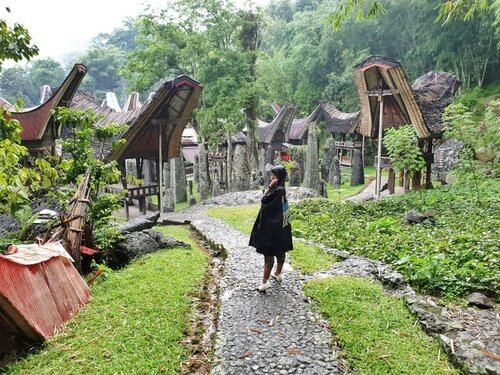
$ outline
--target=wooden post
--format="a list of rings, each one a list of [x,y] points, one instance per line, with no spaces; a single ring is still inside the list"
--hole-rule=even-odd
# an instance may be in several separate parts
[[[381,181],[381,165],[382,147],[383,125],[383,95],[378,95],[379,107],[379,118],[378,141],[377,159],[376,182],[376,191],[375,193],[376,199],[380,199]]]
[[[121,171],[121,178],[122,186],[126,193],[125,201],[124,205],[126,214],[127,221],[129,218],[129,200],[127,183],[126,176],[127,173],[126,168],[126,163],[125,159],[124,159],[119,162],[119,168]]]
[[[427,160],[426,167],[425,186],[426,189],[429,189],[433,187],[431,179],[432,167],[431,167],[433,160]],[[428,140],[428,144],[427,153],[434,155],[433,154],[433,141],[434,140],[430,139]]]
[[[362,135],[362,151],[361,149],[362,155],[362,162],[364,168],[365,165],[365,135]]]
[[[399,91],[395,89],[383,90],[382,83],[382,79],[383,78],[379,77],[379,89],[372,91],[367,91],[365,95],[372,96],[377,96],[379,104],[379,118],[378,141],[377,159],[376,182],[376,188],[375,195],[376,199],[380,199],[381,181],[381,156],[382,148],[383,126],[383,97],[387,95],[393,95],[399,92]]]
[[[158,144],[159,149],[158,152],[158,158],[159,162],[158,166],[159,188],[160,193],[159,196],[159,208],[160,214],[163,213],[163,202],[162,202],[164,194],[163,195],[164,190],[163,181],[163,168],[162,139],[163,129],[161,120],[160,122],[159,120],[159,132],[158,139],[159,137]]]
[[[388,188],[389,192],[391,195],[395,193],[395,173],[393,168],[391,167],[389,170],[388,184]]]

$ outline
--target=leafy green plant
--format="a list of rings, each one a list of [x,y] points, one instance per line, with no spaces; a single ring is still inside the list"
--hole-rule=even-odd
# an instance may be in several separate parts
[[[398,128],[390,128],[386,130],[383,140],[384,144],[388,151],[391,160],[391,164],[396,172],[406,171],[411,175],[425,167],[425,162],[422,153],[417,144],[418,139],[417,134],[413,126],[408,125]]]
[[[470,181],[457,186],[449,186],[388,198],[375,203],[355,204],[349,202],[333,203],[326,199],[312,199],[295,204],[292,225],[294,236],[304,238],[327,246],[391,264],[419,291],[454,298],[465,297],[469,292],[480,291],[500,299],[500,263],[498,243],[500,243],[500,218],[498,214],[500,207],[500,181],[496,180],[478,180],[478,187],[484,199],[477,203],[474,183]],[[409,225],[404,223],[404,214],[410,210],[433,213],[433,225]]]
[[[483,114],[479,119],[464,105],[459,103],[446,107],[443,117],[449,127],[445,134],[446,139],[454,138],[464,143],[464,149],[460,156],[461,159],[455,170],[457,177],[461,177],[461,180],[472,178],[475,184],[478,202],[480,199],[480,194],[478,183],[481,174],[491,177],[496,177],[500,176],[500,156],[498,152],[500,148],[500,138],[498,135],[498,129],[500,129],[500,100],[494,100],[487,105]]]
[[[40,188],[49,188],[57,177],[57,173],[48,162],[42,159],[33,159],[34,168],[28,168],[23,165],[23,161],[30,160],[28,149],[21,144],[21,135],[22,129],[18,121],[13,119],[7,120],[5,110],[0,107],[0,213],[13,213],[29,202],[31,196],[37,192]]]
[[[116,226],[111,220],[112,214],[121,207],[120,201],[123,197],[117,194],[105,193],[101,191],[104,186],[118,181],[121,174],[116,161],[104,162],[106,144],[112,144],[112,147],[118,147],[125,142],[117,137],[127,129],[126,125],[109,124],[101,126],[95,125],[103,118],[90,110],[81,111],[65,108],[58,108],[53,115],[61,124],[71,129],[72,136],[63,141],[63,150],[72,156],[72,160],[61,164],[60,168],[65,171],[66,177],[65,182],[75,184],[88,168],[91,168],[90,202],[87,212],[87,220],[93,229],[95,242],[106,255],[121,238]]]

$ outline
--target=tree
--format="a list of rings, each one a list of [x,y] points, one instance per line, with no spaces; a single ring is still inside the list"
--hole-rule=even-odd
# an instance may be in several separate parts
[[[10,60],[19,61],[23,59],[29,59],[38,54],[38,47],[33,45],[28,30],[21,25],[16,23],[13,27],[10,27],[5,20],[0,19],[0,70],[4,60]],[[6,7],[6,11],[10,13],[10,8]]]
[[[122,27],[114,29],[111,33],[101,33],[92,39],[91,45],[95,47],[101,46],[108,46],[112,45],[120,49],[120,50],[130,52],[134,50],[137,46],[135,39],[137,32],[134,25],[135,23],[135,19],[128,18],[130,19],[125,20]]]
[[[46,187],[50,186],[50,179],[54,174],[49,164],[43,161],[34,161],[34,165],[39,167],[42,173],[36,170],[23,167],[21,163],[22,158],[28,157],[28,150],[21,143],[21,126],[17,120],[6,120],[4,108],[0,108],[0,213],[15,212],[29,200],[30,193],[40,188],[41,181]],[[36,46],[31,45],[31,39],[27,30],[21,25],[17,24],[11,29],[4,20],[0,20],[0,68],[4,60],[11,59],[18,62],[24,58],[28,59],[37,54],[38,50]],[[45,179],[40,178],[43,172]]]
[[[65,79],[65,73],[60,63],[52,58],[47,58],[45,59],[39,59],[33,60],[27,70],[27,74],[28,86],[23,89],[27,94],[29,96],[31,105],[39,105],[40,95],[39,89],[44,85],[48,85],[52,88],[59,87]]]
[[[0,92],[2,97],[14,104],[19,98],[26,104],[30,105],[30,99],[27,93],[24,92],[24,89],[29,87],[28,77],[26,69],[24,67],[16,65],[12,67],[4,69],[0,72]]]
[[[255,85],[254,66],[256,58],[255,51],[259,44],[259,37],[257,25],[260,21],[257,15],[238,11],[230,1],[222,0],[177,0],[170,4],[176,15],[169,18],[167,10],[159,15],[143,15],[136,24],[138,31],[137,39],[138,48],[131,53],[124,71],[134,89],[142,91],[152,88],[166,78],[182,73],[191,75],[205,86],[201,102],[201,108],[197,110],[195,124],[203,137],[215,142],[228,130],[240,129],[244,127],[241,109],[255,108],[258,103],[258,91]],[[253,117],[252,111],[246,111],[248,119]]]
[[[438,8],[439,10],[435,20],[445,24],[453,20],[458,19],[469,20],[479,13],[484,13],[491,9],[496,11],[500,8],[500,4],[499,0],[443,0]],[[330,16],[330,22],[335,30],[339,30],[348,20],[354,16],[357,21],[369,18],[376,18],[387,12],[381,1],[377,0],[343,0],[338,3],[337,8],[334,14]],[[497,14],[497,21],[499,18],[500,14]]]
[[[88,66],[88,71],[82,83],[81,88],[92,92],[97,100],[104,100],[106,92],[111,91],[116,93],[119,99],[124,101],[127,93],[127,85],[125,79],[120,75],[120,71],[126,62],[126,52],[113,45],[96,45],[89,48],[80,58],[81,62]]]

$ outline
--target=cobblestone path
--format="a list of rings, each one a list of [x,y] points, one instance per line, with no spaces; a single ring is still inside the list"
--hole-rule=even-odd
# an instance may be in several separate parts
[[[211,375],[264,374],[308,374],[341,374],[334,351],[330,346],[332,339],[331,333],[315,316],[300,287],[300,275],[292,270],[288,264],[285,265],[284,278],[281,283],[276,283],[265,293],[259,293],[256,289],[261,280],[263,257],[247,246],[249,237],[218,220],[204,215],[202,210],[191,216],[170,214],[167,219],[175,221],[190,221],[194,228],[204,236],[213,246],[224,249],[227,253],[224,275],[221,281],[220,312],[215,347],[214,363]]]

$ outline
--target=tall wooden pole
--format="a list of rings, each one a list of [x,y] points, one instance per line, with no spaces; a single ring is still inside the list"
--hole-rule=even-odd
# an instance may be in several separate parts
[[[159,208],[160,214],[163,213],[163,199],[164,195],[163,193],[164,189],[163,182],[163,165],[162,144],[162,124],[160,121],[159,126],[159,141],[158,139],[159,144],[159,148],[158,155],[159,161],[158,172],[160,197],[159,200]]]
[[[382,147],[383,125],[383,105],[384,103],[382,94],[378,96],[379,106],[379,118],[378,141],[377,160],[376,183],[376,199],[380,199],[381,183],[381,161]]]

